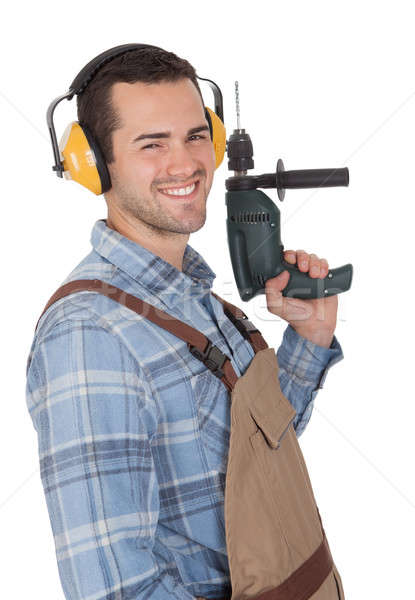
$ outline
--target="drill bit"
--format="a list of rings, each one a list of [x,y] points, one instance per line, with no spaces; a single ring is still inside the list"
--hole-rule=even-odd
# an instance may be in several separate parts
[[[235,94],[236,104],[237,124],[237,129],[240,130],[240,117],[239,98],[239,85],[238,81],[235,81]]]

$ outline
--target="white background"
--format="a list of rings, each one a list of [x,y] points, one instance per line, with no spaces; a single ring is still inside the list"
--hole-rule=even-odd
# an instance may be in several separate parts
[[[0,509],[2,598],[63,599],[49,520],[39,474],[36,436],[25,402],[25,368],[34,328],[46,301],[72,269],[90,249],[90,231],[95,221],[106,216],[105,201],[72,182],[58,179],[51,170],[52,154],[45,118],[48,102],[65,91],[79,70],[99,52],[121,43],[142,42],[161,46],[191,61],[200,76],[216,80],[224,95],[225,123],[229,135],[235,127],[234,80],[239,80],[242,123],[254,142],[256,174],[273,171],[280,156],[288,169],[349,166],[349,188],[287,191],[282,211],[282,240],[286,249],[302,249],[328,259],[331,268],[350,262],[354,267],[353,289],[339,296],[339,318],[336,333],[346,357],[330,371],[323,390],[318,394],[310,424],[300,439],[334,559],[341,574],[347,600],[413,598],[413,554],[415,493],[413,423],[415,417],[413,383],[413,260],[415,81],[413,19],[410,2],[263,1],[249,2],[119,2],[8,3],[8,15],[2,14],[0,102],[3,126],[0,153],[2,180],[2,395],[0,443],[2,474]],[[247,312],[272,346],[278,347],[286,324],[264,310],[265,295],[246,303],[240,300],[232,273],[226,238],[225,180],[230,174],[225,160],[216,172],[209,200],[206,227],[190,237],[190,243],[204,256],[217,275],[213,289]],[[69,120],[76,120],[75,100],[61,103],[56,112],[58,139]],[[213,107],[210,87],[202,89],[207,104]],[[276,190],[266,191],[276,201]]]

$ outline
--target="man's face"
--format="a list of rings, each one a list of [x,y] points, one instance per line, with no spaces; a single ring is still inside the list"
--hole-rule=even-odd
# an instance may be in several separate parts
[[[147,224],[151,229],[188,234],[198,230],[204,225],[206,218],[206,200],[211,187],[215,168],[215,154],[199,93],[190,79],[184,78],[175,82],[162,82],[154,84],[118,82],[112,86],[112,102],[122,121],[121,127],[113,132],[114,162],[108,165],[113,189],[104,195],[108,201],[131,222],[131,217]],[[142,136],[162,133],[164,137],[137,139]],[[191,188],[196,183],[194,191],[187,189],[185,196],[180,188]],[[197,133],[189,131],[198,128]]]

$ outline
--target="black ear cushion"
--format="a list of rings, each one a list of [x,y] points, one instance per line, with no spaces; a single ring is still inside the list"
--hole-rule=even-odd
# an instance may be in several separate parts
[[[213,142],[213,130],[211,118],[209,111],[205,108],[205,115],[206,119],[208,122],[210,133],[210,137]]]
[[[94,154],[96,162],[97,171],[100,178],[101,184],[101,193],[107,192],[111,187],[111,182],[109,172],[101,150],[98,143],[94,138],[89,128],[85,124],[79,123],[85,135],[89,145]]]

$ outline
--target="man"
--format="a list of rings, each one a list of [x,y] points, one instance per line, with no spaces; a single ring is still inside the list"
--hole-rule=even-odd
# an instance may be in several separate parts
[[[27,404],[38,436],[41,476],[54,538],[59,571],[65,596],[71,600],[168,598],[219,597],[230,595],[230,579],[226,551],[223,504],[229,429],[229,394],[220,381],[189,353],[186,343],[103,295],[86,293],[69,296],[53,304],[40,320],[27,362]],[[200,330],[231,359],[236,374],[241,377],[252,359],[252,348],[223,312],[222,304],[210,293],[215,273],[188,243],[189,235],[205,224],[207,199],[213,180],[215,157],[194,68],[172,53],[141,49],[111,61],[101,69],[78,97],[78,118],[95,134],[108,166],[112,187],[105,195],[108,217],[95,223],[91,236],[92,250],[64,280],[97,278],[115,285]],[[296,410],[295,429],[299,437],[310,419],[314,399],[332,365],[344,356],[335,335],[337,296],[307,301],[283,298],[281,292],[289,281],[287,271],[266,283],[267,309],[289,322],[277,354],[281,389]],[[302,250],[285,252],[285,259],[313,277],[326,277],[328,262]]]

